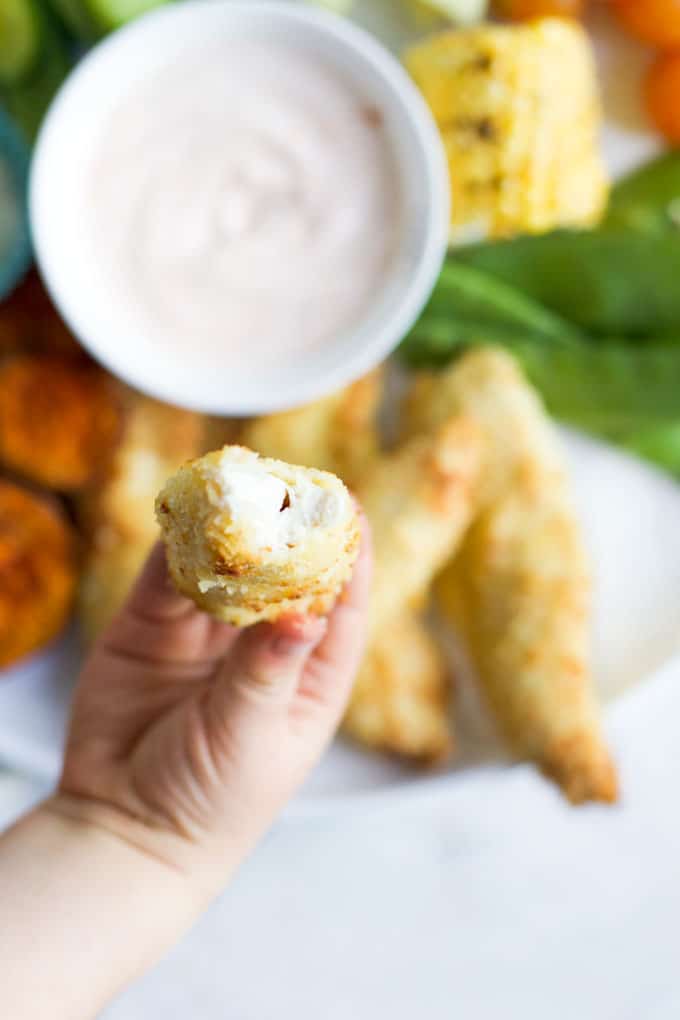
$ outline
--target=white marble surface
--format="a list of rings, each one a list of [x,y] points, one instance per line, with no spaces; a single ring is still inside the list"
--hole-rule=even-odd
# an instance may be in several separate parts
[[[386,802],[367,811],[348,806],[315,818],[286,817],[276,826],[230,888],[165,962],[106,1010],[105,1020],[260,1020],[322,1017],[326,1020],[452,1020],[504,1020],[520,1016],[527,1020],[672,1020],[680,1014],[680,984],[677,961],[680,920],[680,823],[676,798],[680,781],[680,660],[623,698],[610,712],[608,728],[623,776],[621,806],[571,809],[528,768],[487,769],[429,795]],[[0,783],[0,819],[37,794],[33,785],[5,777]]]

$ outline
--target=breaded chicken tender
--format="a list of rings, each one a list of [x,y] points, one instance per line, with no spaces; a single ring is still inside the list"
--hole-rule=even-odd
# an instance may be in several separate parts
[[[573,803],[595,800],[613,801],[616,797],[616,774],[601,733],[598,705],[592,687],[589,663],[589,590],[588,573],[578,531],[563,513],[559,484],[555,484],[551,501],[539,493],[548,479],[522,472],[507,495],[475,522],[455,563],[444,572],[437,587],[441,605],[467,645],[489,703],[512,750],[520,757],[537,762],[544,773],[556,781]]]
[[[79,605],[81,623],[86,637],[93,638],[109,621],[121,606],[153,543],[159,536],[154,510],[155,496],[167,477],[185,461],[202,451],[204,424],[202,416],[152,400],[131,390],[120,388],[123,411],[120,441],[105,466],[102,479],[80,498],[80,516],[86,539],[85,562],[80,584]]]
[[[471,520],[477,501],[477,485],[481,463],[480,431],[469,418],[457,414],[432,433],[415,436],[393,452],[377,460],[372,469],[356,488],[372,528],[375,566],[369,613],[369,642],[374,641],[397,616],[402,608],[420,600],[434,576],[454,554]]]
[[[445,760],[452,751],[451,726],[449,720],[451,686],[444,657],[433,637],[415,613],[406,608],[371,644],[358,673],[343,724],[343,730],[346,735],[372,749],[399,755],[427,765]]]
[[[352,485],[361,477],[379,451],[379,441],[375,421],[378,405],[382,394],[383,372],[378,369],[338,392],[300,408],[254,419],[246,424],[240,435],[240,442],[263,456],[300,464],[335,473]]]
[[[419,373],[407,397],[405,412],[406,436],[431,431],[455,413],[465,414],[475,422],[483,438],[484,469],[479,478],[478,496],[480,508],[498,499],[511,483],[518,461],[529,456],[534,461],[551,465],[562,473],[562,460],[554,430],[534,389],[527,383],[513,357],[498,349],[485,348],[469,352],[445,372]]]
[[[435,641],[417,615],[407,607],[401,607],[398,621],[385,625],[368,648],[349,703],[344,728],[345,735],[373,750],[391,753],[423,763],[441,761],[451,750],[450,702],[451,686],[442,656]],[[335,394],[298,409],[255,419],[247,424],[241,434],[241,441],[264,455],[335,472],[354,486],[368,480],[381,458],[376,416],[382,394],[384,370],[377,370]],[[374,578],[387,566],[384,561],[375,564]],[[374,533],[383,526],[381,518],[372,521]],[[371,500],[372,506],[381,507],[382,500]],[[394,484],[401,485],[401,475],[396,476]]]
[[[462,552],[443,575],[438,585],[442,608],[464,636],[486,698],[511,749],[521,758],[533,761],[559,784],[572,802],[592,800],[613,801],[617,794],[616,773],[603,738],[591,673],[589,624],[590,588],[588,565],[554,430],[538,399],[509,355],[489,349],[471,353],[442,375],[420,383],[410,409],[412,422],[431,427],[445,414],[457,411],[476,419],[486,438],[486,459],[480,502],[480,513],[463,544]]]
[[[0,667],[6,667],[22,657],[41,648],[55,637],[65,625],[71,608],[76,582],[76,547],[73,533],[57,505],[5,480],[0,480]]]
[[[68,491],[81,488],[97,476],[117,441],[120,429],[120,409],[110,377],[95,366],[56,355],[28,354],[11,357],[0,364],[0,461],[10,470],[47,487]]]
[[[156,501],[156,513],[166,547],[169,570],[176,587],[207,612],[228,623],[243,627],[291,613],[328,613],[348,578],[359,551],[360,531],[356,509],[347,489],[335,475],[262,457],[244,447],[228,446],[186,464],[166,482]]]

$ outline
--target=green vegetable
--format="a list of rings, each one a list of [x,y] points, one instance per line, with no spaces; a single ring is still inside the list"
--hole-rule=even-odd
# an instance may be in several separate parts
[[[672,474],[680,477],[680,416],[678,420],[665,424],[647,426],[630,432],[614,433],[605,437],[622,445],[637,455],[654,463]]]
[[[459,249],[449,257],[461,263],[489,273],[594,336],[640,337],[661,335],[671,332],[680,333],[680,235],[649,236],[632,230],[599,230],[588,232],[561,231],[533,237],[523,237],[503,242],[481,244]]]
[[[581,337],[581,333],[572,325],[520,291],[487,273],[450,259],[444,266],[438,281],[424,312],[425,320],[434,316],[444,316],[447,322],[467,323],[516,329],[534,336],[552,338]]]
[[[0,4],[0,83],[5,84],[15,83],[30,72],[35,64],[40,50],[41,40],[40,22],[33,0],[3,0]]]
[[[680,418],[680,352],[663,341],[641,345],[618,341],[594,343],[567,337],[550,341],[538,336],[531,337],[516,330],[446,320],[441,315],[422,319],[400,349],[400,356],[412,367],[439,367],[469,346],[486,345],[504,346],[518,358],[531,381],[541,393],[549,410],[555,417],[589,431],[611,438]]]
[[[594,344],[583,343],[550,348],[532,341],[521,340],[507,345],[518,357],[530,379],[541,393],[548,409],[555,417],[586,430],[608,438],[645,430],[680,418],[680,356],[678,351],[666,346],[648,343],[642,346],[621,342]]]
[[[54,7],[74,33],[84,42],[89,42],[126,23],[139,15],[163,4],[167,0],[50,0]]]
[[[680,232],[680,150],[671,150],[644,165],[619,181],[613,188],[603,227],[630,228],[638,231],[656,235],[671,232]]]
[[[34,12],[39,31],[39,51],[31,70],[18,80],[0,87],[0,100],[28,139],[32,140],[36,134],[49,103],[70,69],[72,62],[68,43],[52,12],[34,0],[23,0]]]

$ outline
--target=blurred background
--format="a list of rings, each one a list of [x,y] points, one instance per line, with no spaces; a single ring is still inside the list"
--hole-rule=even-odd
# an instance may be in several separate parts
[[[326,0],[325,9],[364,28],[403,64],[427,106],[447,168],[449,246],[433,293],[385,363],[317,401],[273,414],[238,418],[172,406],[126,384],[90,356],[88,336],[76,337],[41,280],[31,233],[28,190],[33,147],[52,100],[79,61],[106,37],[162,3],[157,0],[0,0],[0,826],[49,791],[57,776],[72,683],[85,650],[119,607],[157,534],[153,497],[180,462],[228,442],[242,442],[261,453],[338,472],[360,494],[379,539],[377,569],[403,596],[374,630],[338,742],[236,881],[167,960],[105,1013],[111,1020],[292,1017],[425,1017],[667,1020],[680,1012],[676,957],[680,828],[673,806],[678,779],[680,514],[680,33],[678,0]],[[465,440],[444,428],[463,416],[481,435],[480,479],[462,524],[449,517],[444,465],[466,454]]]

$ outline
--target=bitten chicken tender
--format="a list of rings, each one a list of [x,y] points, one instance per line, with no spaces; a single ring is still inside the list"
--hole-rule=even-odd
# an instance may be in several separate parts
[[[105,373],[94,366],[55,355],[31,354],[11,357],[0,365],[0,460],[10,470],[47,487],[68,491],[81,488],[97,476],[116,442],[120,431],[120,408],[115,398],[113,385]]]
[[[432,433],[416,436],[392,453],[380,458],[356,489],[372,527],[375,565],[369,612],[369,642],[374,641],[404,607],[421,600],[431,580],[455,552],[470,522],[477,503],[476,488],[481,465],[482,447],[479,430],[469,418],[457,414]]]
[[[364,473],[379,450],[379,441],[375,423],[377,408],[382,394],[383,374],[381,370],[376,370],[347,387],[325,398],[299,408],[254,419],[245,426],[240,436],[241,443],[266,457],[275,458],[332,472],[352,484]]]
[[[169,570],[176,587],[207,612],[230,624],[246,626],[292,613],[328,613],[349,576],[359,551],[360,531],[355,505],[342,482],[329,473],[265,458],[241,446],[228,446],[186,464],[166,482],[156,501],[156,513],[166,547]]]
[[[485,24],[436,34],[415,45],[405,55],[406,65],[426,98],[441,133],[449,163],[451,190],[451,235],[454,242],[544,231],[560,226],[588,226],[597,221],[607,201],[608,180],[598,146],[601,115],[592,48],[584,28],[569,19],[545,18],[518,25]]]
[[[154,510],[155,496],[167,477],[185,461],[201,452],[203,442],[204,422],[201,416],[147,398],[131,390],[120,388],[123,411],[120,441],[105,465],[102,478],[80,498],[79,513],[86,541],[85,559],[79,593],[79,607],[81,624],[86,637],[92,639],[111,619],[123,603],[153,543],[159,536]]]
[[[57,505],[9,482],[0,479],[0,667],[7,667],[20,658],[43,647],[61,631],[68,619],[76,584],[76,547],[73,533]]]
[[[448,758],[452,750],[452,737],[449,716],[451,696],[451,685],[444,656],[434,639],[415,613],[406,609],[371,643],[358,673],[343,724],[344,734],[372,749],[398,755],[427,764],[435,764]]]
[[[502,352],[487,349],[469,354],[450,370],[420,383],[410,406],[411,425],[434,426],[443,414],[456,410],[475,419],[486,438],[486,464],[480,494],[480,513],[465,539],[461,553],[445,571],[438,585],[442,608],[465,639],[486,698],[510,747],[521,758],[536,762],[545,773],[556,780],[571,801],[614,800],[617,794],[616,774],[602,734],[590,667],[590,586],[588,565],[555,434],[535,392],[529,387],[512,358]]]

